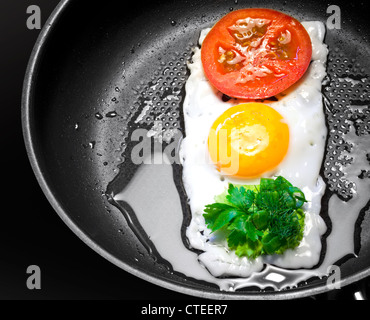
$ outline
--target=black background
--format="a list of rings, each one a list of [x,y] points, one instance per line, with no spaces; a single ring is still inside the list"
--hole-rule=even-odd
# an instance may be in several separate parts
[[[82,242],[62,221],[53,209],[39,187],[28,160],[23,140],[21,121],[21,98],[23,81],[29,57],[39,34],[40,30],[28,30],[26,23],[28,17],[27,8],[31,5],[38,5],[41,10],[42,26],[60,1],[56,0],[1,0],[0,5],[0,32],[1,116],[1,158],[2,182],[2,197],[0,231],[0,299],[123,299],[148,300],[164,299],[169,300],[190,298],[185,296],[151,284],[123,271],[100,256]],[[41,270],[41,290],[29,290],[25,284],[29,275],[25,272],[30,265],[38,265]]]

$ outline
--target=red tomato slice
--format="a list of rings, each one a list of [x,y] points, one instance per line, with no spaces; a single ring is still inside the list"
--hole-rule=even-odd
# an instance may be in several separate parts
[[[223,93],[231,97],[246,99],[261,99],[271,97],[285,90],[301,78],[310,64],[312,52],[311,40],[306,30],[299,21],[283,13],[269,9],[241,9],[228,14],[216,23],[204,40],[201,50],[202,63],[206,76],[215,87]]]

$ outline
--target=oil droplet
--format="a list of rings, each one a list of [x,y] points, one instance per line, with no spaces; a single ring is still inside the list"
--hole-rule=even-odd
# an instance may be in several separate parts
[[[162,74],[165,75],[170,69],[171,68],[167,67],[163,69]]]
[[[95,112],[95,118],[99,120],[103,119],[102,113],[101,115],[98,111],[96,114]]]
[[[178,23],[174,20],[172,20],[171,23],[172,26],[174,26]]]
[[[110,111],[112,112],[108,112],[105,116],[109,118],[113,118],[117,116],[118,115],[116,111]]]

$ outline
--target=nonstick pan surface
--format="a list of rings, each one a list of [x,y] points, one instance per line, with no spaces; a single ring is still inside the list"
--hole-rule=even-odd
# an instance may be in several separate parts
[[[221,17],[232,10],[250,7],[264,7],[280,10],[302,21],[317,20],[326,22],[329,16],[327,3],[320,1],[169,1],[143,0],[128,4],[120,1],[88,2],[71,0],[61,1],[43,29],[31,57],[24,84],[22,118],[26,147],[36,176],[46,196],[64,222],[87,244],[105,258],[128,272],[163,287],[187,294],[206,298],[255,299],[298,298],[327,291],[325,279],[315,278],[297,287],[279,292],[258,290],[253,287],[230,293],[222,292],[213,285],[185,277],[171,269],[160,257],[153,258],[146,248],[145,236],[133,213],[124,212],[112,204],[111,194],[128,184],[138,167],[129,162],[131,144],[126,142],[130,132],[140,125],[150,128],[162,110],[160,106],[138,124],[133,121],[147,105],[144,100],[152,94],[162,98],[174,93],[178,98],[167,113],[163,121],[183,132],[181,105],[187,76],[186,61],[191,58],[191,49],[196,45],[200,30],[211,26]],[[334,64],[343,65],[339,73],[351,72],[360,79],[364,79],[364,87],[356,101],[366,106],[370,99],[366,87],[370,70],[370,62],[367,58],[370,53],[369,34],[366,5],[347,2],[339,5],[342,13],[341,29],[329,30],[325,41],[329,47],[328,74],[333,78],[338,71]],[[352,283],[370,274],[370,231],[368,208],[364,208],[357,221],[356,242],[356,257],[347,257],[340,262],[342,285]],[[327,173],[336,164],[336,158],[327,156],[322,171],[329,188],[327,197],[334,193],[345,199],[351,196],[344,187],[335,183]],[[187,222],[186,196],[181,186],[181,166],[173,166],[176,185],[183,203],[185,227]],[[369,111],[360,116],[362,134],[369,134]],[[337,108],[334,99],[351,99],[344,94],[338,97],[330,94],[333,89],[329,87],[326,91],[329,104]],[[329,133],[328,146],[336,143]],[[329,132],[335,123],[328,118]],[[152,90],[160,77],[162,82]],[[175,80],[175,88],[168,85]],[[328,147],[328,155],[333,155]]]

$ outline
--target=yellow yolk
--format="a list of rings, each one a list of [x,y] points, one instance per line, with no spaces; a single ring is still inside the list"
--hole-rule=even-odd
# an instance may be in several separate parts
[[[233,176],[239,178],[256,178],[276,168],[284,158],[287,152],[289,144],[289,129],[282,116],[276,110],[262,103],[245,103],[230,108],[221,115],[213,124],[209,134],[208,143],[209,154],[212,160],[216,165],[217,169],[224,174]]]

